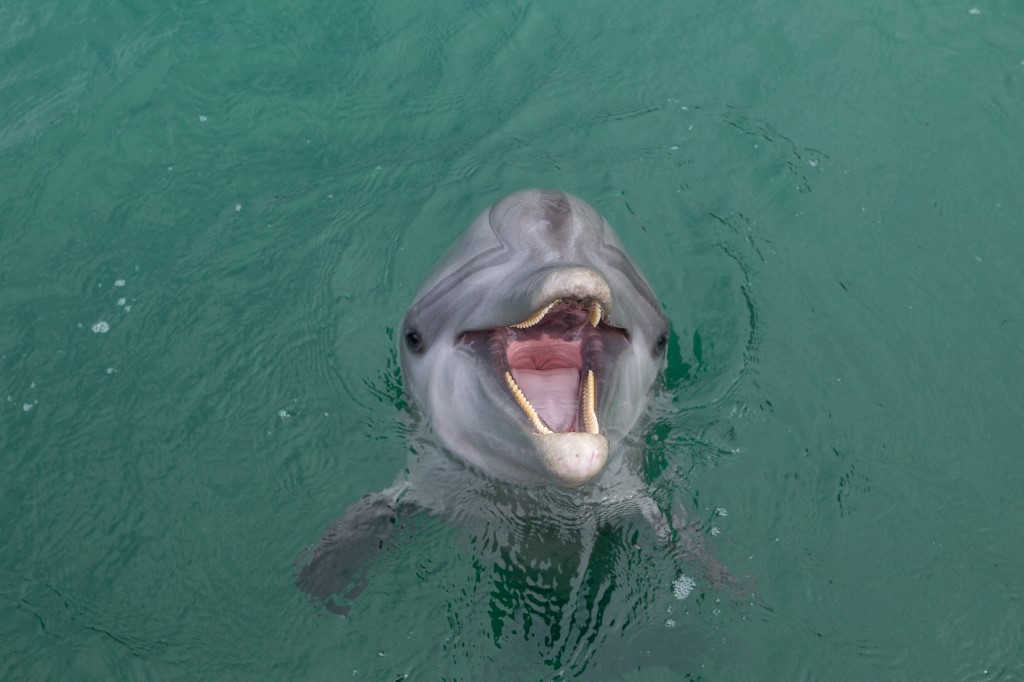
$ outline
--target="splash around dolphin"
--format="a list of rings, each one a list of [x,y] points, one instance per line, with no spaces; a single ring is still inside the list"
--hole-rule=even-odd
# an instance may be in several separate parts
[[[670,326],[660,304],[605,219],[587,203],[564,192],[534,189],[511,194],[485,211],[440,259],[404,317],[399,344],[404,386],[424,428],[404,475],[392,488],[367,495],[349,507],[300,561],[296,582],[306,592],[332,610],[344,614],[367,583],[367,567],[402,521],[424,511],[467,528],[499,507],[541,519],[550,528],[592,528],[639,515],[667,542],[687,556],[697,544],[677,532],[687,524],[662,512],[646,491],[638,448],[625,442],[643,413],[655,381],[663,367]]]

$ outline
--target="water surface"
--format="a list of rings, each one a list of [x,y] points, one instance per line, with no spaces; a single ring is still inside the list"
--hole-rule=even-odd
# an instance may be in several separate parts
[[[0,677],[7,679],[483,679],[1016,679],[1024,676],[1022,445],[1024,434],[1022,335],[1024,11],[1017,3],[743,2],[696,3],[366,2],[11,2],[0,7],[0,599]],[[595,539],[588,559],[545,534],[520,536],[520,547],[554,558],[546,576],[511,571],[517,561],[439,521],[426,522],[382,555],[369,588],[345,620],[311,604],[292,582],[295,557],[353,500],[391,484],[409,456],[394,329],[435,257],[492,200],[527,186],[555,186],[582,196],[609,219],[660,297],[674,325],[669,364],[641,440],[656,495],[682,501],[707,530],[722,561],[756,585],[757,602],[731,600],[703,586],[682,601],[672,592],[676,569],[642,531],[624,525]],[[525,590],[548,577],[571,589]]]

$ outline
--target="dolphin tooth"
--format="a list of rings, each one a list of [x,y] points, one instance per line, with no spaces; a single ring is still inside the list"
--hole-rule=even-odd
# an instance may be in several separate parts
[[[596,409],[596,386],[594,374],[592,370],[588,370],[588,372],[583,394],[583,424],[586,432],[592,434],[599,434],[599,427]]]
[[[530,403],[519,386],[515,381],[510,372],[506,370],[505,374],[506,382],[521,408],[528,417],[538,432],[544,435],[549,435],[555,433],[543,421],[535,409]]]
[[[597,327],[603,316],[603,309],[601,303],[595,300],[591,303],[589,321],[593,327]]]
[[[522,329],[534,326],[541,321],[552,308],[560,302],[560,299],[556,299],[541,309],[536,312],[525,320],[519,323],[511,325],[510,326],[514,328]]]

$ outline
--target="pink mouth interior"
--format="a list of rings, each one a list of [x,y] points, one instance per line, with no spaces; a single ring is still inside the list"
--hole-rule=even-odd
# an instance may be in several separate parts
[[[542,334],[535,337],[510,340],[506,348],[506,356],[512,376],[546,424],[556,432],[575,432],[583,364],[580,339],[568,340],[548,334]]]

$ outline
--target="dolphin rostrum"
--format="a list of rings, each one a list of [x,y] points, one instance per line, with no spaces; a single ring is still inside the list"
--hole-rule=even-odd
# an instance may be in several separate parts
[[[342,614],[366,583],[365,568],[391,532],[397,518],[421,509],[464,519],[475,512],[462,508],[489,504],[488,492],[496,481],[514,495],[516,490],[548,493],[568,500],[576,518],[581,508],[595,509],[599,521],[639,511],[663,537],[671,536],[671,523],[644,491],[637,461],[628,461],[621,443],[643,413],[652,385],[663,367],[669,329],[662,307],[605,219],[581,199],[559,191],[525,190],[506,197],[484,212],[441,258],[420,289],[403,322],[399,346],[404,385],[441,452],[411,460],[407,478],[386,491],[370,494],[353,504],[306,556],[296,580],[301,588]]]

